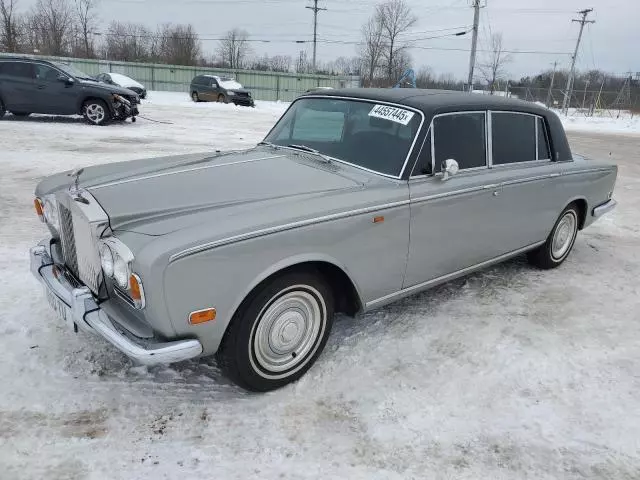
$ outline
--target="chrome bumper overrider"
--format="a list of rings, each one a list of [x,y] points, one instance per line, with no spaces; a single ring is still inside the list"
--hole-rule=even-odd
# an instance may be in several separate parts
[[[178,362],[198,356],[202,351],[202,346],[200,342],[194,339],[173,341],[160,343],[148,343],[138,342],[123,333],[116,327],[108,316],[98,305],[88,287],[74,288],[61,274],[60,268],[56,266],[52,260],[49,248],[50,241],[47,239],[30,249],[30,264],[32,273],[43,285],[46,291],[59,299],[67,308],[66,313],[79,329],[100,335],[133,360],[140,364],[149,365]]]
[[[606,202],[598,206],[593,209],[593,217],[597,218],[605,214],[614,209],[617,204],[616,200],[611,199]]]

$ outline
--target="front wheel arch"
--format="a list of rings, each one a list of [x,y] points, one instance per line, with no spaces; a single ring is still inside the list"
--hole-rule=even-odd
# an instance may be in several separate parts
[[[293,257],[277,263],[259,274],[236,301],[228,318],[233,318],[243,302],[254,291],[277,277],[293,271],[305,271],[318,272],[327,282],[331,286],[335,301],[335,311],[352,316],[363,310],[364,305],[360,291],[355,281],[347,274],[345,269],[332,259],[324,258]]]

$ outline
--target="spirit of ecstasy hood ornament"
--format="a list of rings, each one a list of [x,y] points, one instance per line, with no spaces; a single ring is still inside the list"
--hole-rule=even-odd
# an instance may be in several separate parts
[[[84,172],[84,168],[80,168],[73,171],[67,175],[74,178],[74,183],[69,188],[70,193],[71,193],[74,200],[84,203],[90,203],[84,198],[83,198],[81,194],[82,192],[79,186],[79,179],[80,175]]]

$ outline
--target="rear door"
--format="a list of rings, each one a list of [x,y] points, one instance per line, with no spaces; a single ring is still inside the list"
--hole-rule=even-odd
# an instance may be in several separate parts
[[[81,92],[79,86],[74,84],[68,84],[63,80],[69,77],[61,71],[48,65],[42,64],[34,64],[35,78],[35,85],[34,100],[36,104],[33,111],[38,113],[59,114],[64,115],[77,113],[78,99]]]
[[[488,113],[491,123],[492,140],[491,144],[492,156],[492,169],[497,173],[504,189],[497,205],[503,216],[503,220],[499,225],[501,243],[509,250],[519,249],[546,239],[563,207],[562,202],[566,200],[567,195],[562,190],[561,165],[554,161],[552,157],[547,126],[543,117],[526,113],[493,111]]]
[[[34,87],[33,70],[31,62],[22,61],[0,61],[0,91],[7,110],[21,112],[32,112]]]
[[[483,111],[450,113],[434,117],[429,135],[409,181],[411,205],[410,248],[404,287],[409,288],[433,280],[478,264],[506,253],[506,248],[497,237],[495,230],[503,219],[497,206],[500,200],[501,188],[495,172],[489,168],[487,113]],[[441,170],[441,163],[450,158],[458,161],[460,171],[444,182]]]

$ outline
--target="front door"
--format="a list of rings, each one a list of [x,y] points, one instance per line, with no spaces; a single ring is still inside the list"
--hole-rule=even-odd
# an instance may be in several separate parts
[[[431,132],[409,182],[411,202],[410,245],[407,267],[403,288],[409,288],[473,266],[506,253],[504,245],[496,232],[496,226],[500,225],[501,215],[497,207],[502,191],[497,172],[488,168],[487,143],[487,116],[485,112],[462,112],[435,116],[431,126]],[[444,181],[440,166],[446,159],[454,159],[459,164],[460,172]]]
[[[35,64],[35,81],[34,102],[35,104],[33,112],[64,115],[77,113],[80,88],[78,85],[70,84],[63,80],[69,77],[60,71],[47,65],[39,64]]]

